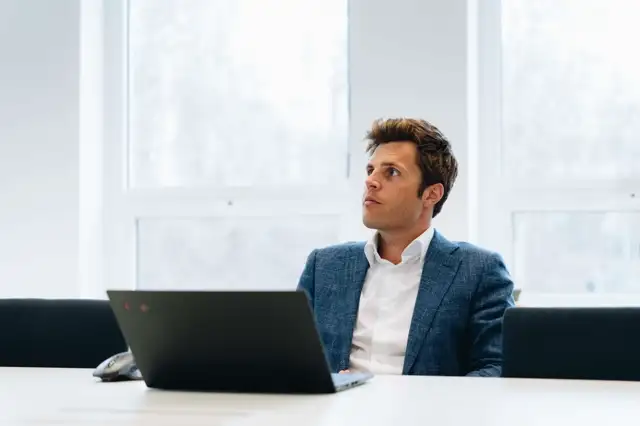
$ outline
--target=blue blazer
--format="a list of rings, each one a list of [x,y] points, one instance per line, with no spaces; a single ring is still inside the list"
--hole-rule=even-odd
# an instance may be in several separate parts
[[[512,281],[500,256],[467,243],[451,243],[436,231],[426,254],[418,294],[410,327],[403,371],[404,375],[489,376],[500,376],[502,360],[502,320],[506,309],[514,305]],[[364,243],[347,243],[312,251],[309,256],[297,288],[307,293],[332,372],[348,369],[353,333],[358,311],[360,295],[369,265],[364,252]]]

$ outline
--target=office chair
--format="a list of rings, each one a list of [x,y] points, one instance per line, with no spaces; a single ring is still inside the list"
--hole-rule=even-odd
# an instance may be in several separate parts
[[[640,380],[640,308],[597,308],[511,308],[505,313],[503,325],[503,356],[502,377],[604,380]]]
[[[81,299],[59,300],[37,299],[1,299],[0,304],[0,366],[13,367],[90,368],[94,368],[106,358],[115,353],[126,351],[127,346],[107,300],[85,300]]]

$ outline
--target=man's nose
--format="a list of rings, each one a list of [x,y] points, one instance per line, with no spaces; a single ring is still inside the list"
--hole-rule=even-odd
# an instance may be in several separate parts
[[[380,186],[379,180],[376,178],[375,174],[371,173],[366,179],[365,182],[367,189],[378,189]]]

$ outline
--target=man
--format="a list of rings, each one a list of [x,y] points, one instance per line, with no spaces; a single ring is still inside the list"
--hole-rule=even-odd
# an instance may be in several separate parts
[[[506,309],[513,306],[513,284],[500,256],[466,243],[449,242],[432,227],[432,219],[440,213],[456,179],[458,166],[449,142],[436,127],[423,120],[401,118],[376,121],[367,135],[369,160],[363,200],[363,223],[377,232],[367,243],[348,243],[315,250],[309,256],[298,285],[308,295],[333,372],[363,371],[379,374],[496,376],[501,374],[502,319]]]

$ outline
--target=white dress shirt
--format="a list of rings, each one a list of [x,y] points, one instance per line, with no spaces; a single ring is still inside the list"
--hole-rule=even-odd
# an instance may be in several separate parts
[[[425,256],[435,230],[431,227],[403,250],[401,263],[396,265],[380,257],[377,247],[378,236],[377,232],[365,245],[365,254],[370,265],[365,280],[360,298],[359,309],[353,336],[350,357],[350,370],[370,372],[374,374],[402,374],[409,331],[419,287]]]

